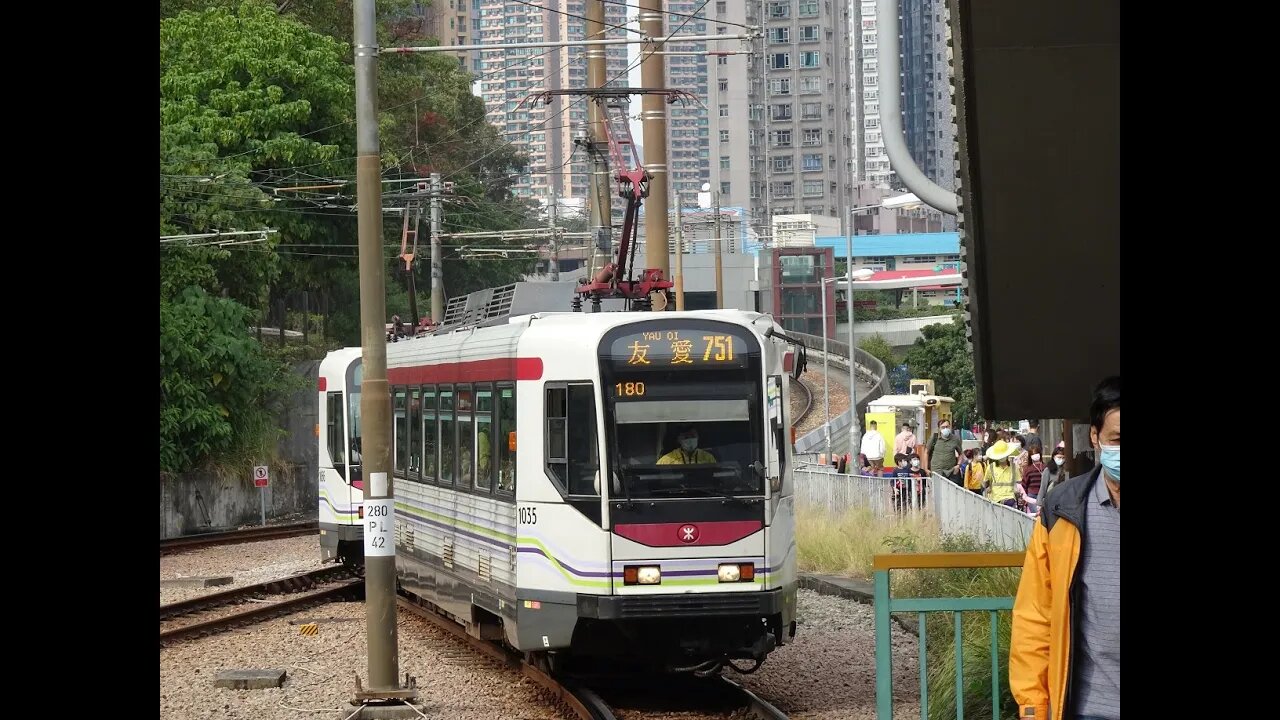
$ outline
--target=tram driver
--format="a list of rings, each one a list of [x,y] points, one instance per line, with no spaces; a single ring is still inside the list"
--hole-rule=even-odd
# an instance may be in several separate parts
[[[692,425],[683,427],[677,437],[678,447],[660,458],[656,464],[660,465],[679,464],[715,464],[717,461],[711,453],[698,448],[699,435],[696,427]]]

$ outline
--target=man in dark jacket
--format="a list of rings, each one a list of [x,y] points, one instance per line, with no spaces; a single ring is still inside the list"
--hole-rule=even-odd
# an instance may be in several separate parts
[[[927,458],[928,467],[931,472],[945,476],[957,485],[961,485],[963,481],[959,468],[962,456],[962,442],[959,436],[953,433],[950,422],[945,419],[939,422],[939,432],[933,435],[927,447]]]

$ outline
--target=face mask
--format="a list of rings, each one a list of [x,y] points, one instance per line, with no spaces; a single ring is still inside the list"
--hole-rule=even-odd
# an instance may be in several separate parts
[[[696,450],[698,442],[697,438],[687,438],[681,439],[680,443],[683,450],[690,453]]]
[[[911,463],[912,467],[917,467],[921,464],[919,460],[912,460]]]
[[[1065,458],[1061,457],[1054,457],[1054,461],[1057,466],[1063,466],[1065,463]]]
[[[941,431],[942,437],[947,438],[951,437],[952,430],[949,428],[943,428]]]
[[[1107,472],[1110,478],[1114,480],[1117,484],[1120,482],[1120,446],[1100,445],[1099,462]]]
[[[1041,460],[1041,455],[1038,453],[1031,455],[1031,459],[1033,462],[1037,462]]]
[[[1019,451],[1023,448],[1022,447],[1021,443],[1012,443],[1012,447],[1013,447],[1015,451]]]

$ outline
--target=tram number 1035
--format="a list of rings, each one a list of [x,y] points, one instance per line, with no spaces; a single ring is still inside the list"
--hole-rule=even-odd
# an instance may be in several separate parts
[[[641,382],[620,382],[615,384],[615,392],[617,397],[643,397],[645,394],[645,383]]]

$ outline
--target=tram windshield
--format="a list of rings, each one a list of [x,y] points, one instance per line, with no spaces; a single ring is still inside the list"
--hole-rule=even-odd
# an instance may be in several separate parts
[[[664,327],[650,332],[624,327],[607,335],[601,349],[602,380],[606,407],[605,418],[612,495],[617,498],[659,499],[763,496],[765,480],[761,387],[758,343],[741,328],[708,321],[687,320],[674,330],[661,320],[644,324]]]

